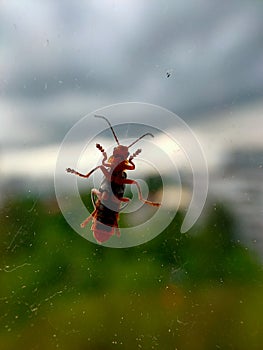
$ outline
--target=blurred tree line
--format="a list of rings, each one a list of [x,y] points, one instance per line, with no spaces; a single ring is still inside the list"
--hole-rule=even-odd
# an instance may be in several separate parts
[[[234,317],[240,322],[240,314],[241,300],[248,298],[250,302],[255,297],[250,310],[257,310],[259,306],[255,292],[259,287],[261,294],[263,276],[261,263],[253,253],[240,243],[235,227],[235,222],[231,213],[224,205],[218,204],[212,207],[206,217],[188,233],[182,234],[180,231],[183,215],[179,212],[169,226],[157,237],[148,243],[131,248],[119,249],[112,249],[90,243],[75,233],[65,221],[58,208],[54,198],[42,199],[21,196],[9,201],[2,207],[0,216],[1,234],[0,248],[1,252],[0,279],[0,289],[2,341],[6,349],[15,349],[22,338],[27,349],[36,347],[42,349],[56,347],[68,348],[83,349],[109,349],[122,345],[128,338],[130,347],[126,344],[125,348],[152,348],[173,349],[177,343],[179,348],[198,349],[195,338],[200,340],[200,349],[212,349],[218,343],[219,348],[228,349],[240,330],[240,324],[235,324]],[[245,342],[237,338],[237,349],[243,349],[245,345],[249,345],[250,349],[257,349],[257,344],[263,337],[259,333]],[[260,314],[250,319],[244,332],[247,336],[254,321],[258,324],[263,318]],[[208,328],[207,323],[215,307],[217,317]],[[224,339],[216,339],[216,333],[225,332],[230,335]],[[248,319],[250,313],[247,307],[243,311]],[[202,317],[198,324],[196,317]],[[233,310],[233,314],[228,314],[228,310]],[[220,322],[226,323],[222,329]],[[191,324],[191,330],[186,326]]]

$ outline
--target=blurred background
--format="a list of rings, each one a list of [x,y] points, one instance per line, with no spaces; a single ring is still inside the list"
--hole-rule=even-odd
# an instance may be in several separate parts
[[[1,248],[0,273],[0,340],[2,349],[113,349],[260,349],[263,341],[263,273],[262,269],[263,247],[262,231],[263,227],[263,140],[262,136],[263,88],[263,3],[259,0],[244,1],[230,0],[226,2],[205,0],[173,1],[62,1],[29,1],[1,0],[0,5],[0,121],[0,163],[1,179],[0,216]],[[182,234],[180,228],[185,213],[183,205],[172,222],[156,239],[142,245],[128,249],[111,249],[95,245],[79,236],[70,228],[61,214],[54,195],[53,177],[59,147],[66,133],[83,116],[107,105],[126,101],[138,101],[157,104],[176,113],[193,129],[202,145],[208,163],[210,179],[208,199],[202,217],[189,232]],[[152,191],[158,191],[161,184],[149,175],[145,179]],[[185,192],[191,192],[191,184],[185,181]],[[189,173],[184,169],[186,179],[192,179]],[[91,119],[90,128],[98,121]]]

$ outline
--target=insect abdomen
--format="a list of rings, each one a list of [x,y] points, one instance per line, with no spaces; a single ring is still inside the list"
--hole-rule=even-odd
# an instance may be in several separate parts
[[[97,220],[105,225],[113,227],[116,227],[117,223],[118,216],[118,212],[114,211],[100,202],[98,205],[97,210],[96,218]]]

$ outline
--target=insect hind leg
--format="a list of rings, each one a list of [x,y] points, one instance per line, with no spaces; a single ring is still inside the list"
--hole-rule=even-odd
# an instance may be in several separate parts
[[[101,192],[98,190],[94,188],[91,190],[91,196],[93,207],[96,208],[96,205],[95,196],[99,199],[97,200],[101,200]]]
[[[80,226],[82,227],[80,228],[84,228],[93,218],[93,214],[94,215],[96,210],[94,210],[89,217],[82,222]]]
[[[93,218],[96,211],[96,207],[95,198],[96,195],[99,201],[101,199],[101,195],[100,191],[94,188],[91,191],[91,197],[93,206],[95,210],[91,213],[91,215],[82,222],[80,226],[82,227],[80,228],[84,228]]]

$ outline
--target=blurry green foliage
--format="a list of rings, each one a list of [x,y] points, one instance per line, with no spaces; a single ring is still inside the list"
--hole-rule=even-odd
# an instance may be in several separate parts
[[[1,260],[0,271],[1,339],[2,349],[50,349],[58,347],[64,349],[105,349],[118,348],[133,349],[137,348],[150,349],[258,349],[263,340],[262,285],[262,266],[254,254],[240,243],[236,232],[234,219],[226,207],[219,205],[212,209],[200,226],[196,226],[187,234],[180,233],[182,214],[178,213],[172,223],[155,239],[140,246],[124,249],[112,249],[90,243],[72,231],[60,213],[54,199],[17,198],[5,204],[0,214],[1,236],[0,246]]]

